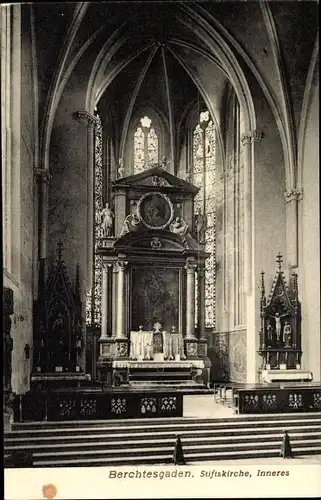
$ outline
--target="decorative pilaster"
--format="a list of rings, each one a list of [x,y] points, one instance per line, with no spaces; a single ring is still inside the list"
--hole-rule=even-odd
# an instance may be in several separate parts
[[[112,265],[107,263],[103,262],[102,267],[102,278],[101,301],[101,336],[99,340],[104,340],[108,338],[108,316],[109,318],[108,309],[108,298],[109,270]]]
[[[287,258],[289,265],[293,268],[298,266],[298,203],[303,197],[303,189],[292,189],[284,192],[284,196],[286,205],[286,219],[287,233],[286,237],[287,243]]]
[[[82,123],[87,124],[87,170],[88,174],[87,181],[87,282],[92,283],[93,276],[92,275],[92,266],[94,251],[94,239],[93,234],[95,225],[94,216],[94,129],[99,123],[98,118],[85,110],[80,110],[72,114],[74,119]]]
[[[126,312],[125,307],[125,272],[128,262],[120,260],[117,263],[118,270],[117,291],[117,307],[116,330],[116,338],[122,338],[120,339],[126,338],[125,329],[126,318],[125,316]]]

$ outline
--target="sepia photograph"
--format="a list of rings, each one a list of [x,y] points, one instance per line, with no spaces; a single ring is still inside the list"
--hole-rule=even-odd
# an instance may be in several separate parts
[[[5,500],[124,498],[188,498],[321,496],[321,351],[320,316],[319,79],[318,1],[312,0],[217,0],[209,1],[8,2],[0,6],[1,44],[2,253],[3,265],[3,397]]]

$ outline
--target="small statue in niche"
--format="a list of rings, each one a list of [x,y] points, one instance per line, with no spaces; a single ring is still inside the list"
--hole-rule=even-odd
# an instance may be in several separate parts
[[[120,178],[124,177],[125,171],[125,169],[123,164],[123,160],[121,157],[119,160],[118,174],[118,178]]]
[[[68,348],[66,344],[65,334],[64,323],[63,318],[61,313],[59,312],[55,321],[53,325],[53,337],[52,341],[51,354],[54,360],[54,366],[61,366],[65,367],[70,360],[70,354]]]
[[[285,321],[284,327],[283,330],[283,342],[284,342],[286,347],[291,347],[292,335],[292,330],[291,325],[287,322],[289,321]]]
[[[267,323],[267,344],[268,346],[272,346],[273,342],[273,332],[272,327],[269,321]]]
[[[103,237],[107,237],[111,236],[113,223],[113,219],[114,215],[109,207],[109,203],[106,203],[105,207],[101,212],[101,226],[103,234]]]
[[[207,226],[207,218],[205,214],[197,213],[194,218],[195,220],[195,230],[197,235],[197,239],[199,243],[203,243],[205,242],[205,238]]]
[[[121,236],[127,233],[132,231],[136,231],[139,227],[140,223],[140,221],[137,215],[135,214],[129,214],[125,219],[121,233]]]
[[[182,236],[186,235],[186,234],[188,230],[188,225],[184,219],[180,217],[176,217],[174,221],[171,223],[169,227],[170,231],[174,233]]]

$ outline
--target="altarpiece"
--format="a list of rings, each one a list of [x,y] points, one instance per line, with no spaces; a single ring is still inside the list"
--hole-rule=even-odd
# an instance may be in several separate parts
[[[98,367],[101,379],[112,371],[114,378],[116,371],[120,381],[126,383],[132,369],[147,367],[151,370],[161,370],[165,367],[178,369],[189,367],[196,369],[204,382],[208,383],[210,363],[207,356],[207,340],[205,336],[205,261],[208,256],[204,249],[205,218],[200,214],[194,214],[194,198],[198,191],[197,187],[172,175],[161,167],[156,166],[147,171],[116,180],[112,186],[112,199],[108,205],[110,226],[101,241],[99,252],[102,258],[102,324]],[[198,304],[196,317],[195,300]]]

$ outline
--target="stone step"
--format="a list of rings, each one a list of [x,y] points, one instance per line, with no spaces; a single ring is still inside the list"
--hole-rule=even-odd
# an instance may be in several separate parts
[[[92,466],[108,466],[146,464],[153,464],[164,465],[172,463],[173,452],[169,451],[168,452],[151,456],[149,454],[123,458],[113,457],[105,459],[95,457],[65,460],[63,464],[64,467],[83,466],[91,467]],[[245,452],[238,450],[222,452],[194,453],[184,453],[186,463],[226,460],[232,459],[237,461],[239,459],[247,459],[275,457],[279,456],[280,447],[275,447],[268,450],[249,450]],[[321,453],[321,446],[314,449],[306,448],[293,448],[293,453],[301,456]],[[35,465],[38,467],[58,467],[62,464],[54,460],[39,460]]]
[[[174,444],[172,447],[144,448],[129,450],[114,450],[115,454],[107,451],[81,451],[69,452],[33,453],[33,460],[34,466],[44,465],[48,465],[64,466],[74,464],[85,465],[89,459],[92,465],[96,465],[99,461],[105,465],[116,464],[125,464],[130,465],[133,463],[157,463],[161,457],[165,461],[171,461],[174,449]],[[270,456],[265,453],[278,457],[281,445],[280,441],[273,441],[267,446],[260,448],[254,443],[248,446],[221,446],[211,447],[187,446],[183,447],[185,459],[198,461],[207,460],[218,460],[230,458],[245,458],[249,456],[257,458],[261,456]],[[300,455],[311,454],[320,452],[321,448],[321,442],[316,443],[310,442],[297,442],[292,448],[293,454]],[[147,461],[144,459],[140,462],[143,457],[148,457]]]
[[[174,450],[175,444],[175,439],[168,443],[158,442],[154,446],[150,446],[149,442],[145,442],[140,446],[123,448],[99,449],[92,447],[92,449],[84,450],[76,449],[74,450],[70,449],[58,450],[49,448],[48,450],[42,452],[37,450],[34,454],[34,458],[40,458],[48,455],[53,458],[54,457],[63,459],[73,456],[85,455],[104,456],[120,456],[123,454],[129,456],[135,454],[148,452],[152,454],[159,452],[166,452],[169,448]],[[249,449],[260,448],[256,442],[235,442],[231,444],[229,442],[221,443],[215,443],[215,448],[213,443],[205,443],[188,444],[183,442],[182,440],[183,450],[192,452],[201,451],[211,451],[219,449],[224,451],[231,451],[239,449],[245,450]],[[313,439],[313,435],[310,439],[303,438],[299,440],[295,440],[295,445],[297,449],[303,447],[321,447],[321,439]],[[264,447],[277,446],[281,447],[282,439],[282,435],[281,438],[275,439],[265,443]]]
[[[186,427],[179,426],[174,429],[170,426],[157,429],[150,428],[149,431],[139,429],[139,433],[133,426],[129,429],[124,429],[120,427],[110,428],[100,428],[95,432],[77,428],[61,429],[53,429],[33,430],[15,431],[5,434],[6,441],[26,439],[31,440],[51,440],[64,438],[65,439],[102,439],[108,437],[108,439],[117,439],[124,436],[131,439],[140,439],[141,435],[146,436],[152,436],[156,435],[161,437],[170,436],[178,434],[187,436],[196,434],[206,437],[214,434],[219,435],[237,436],[248,432],[249,426],[233,426],[221,425],[219,426],[212,426],[204,428],[198,427]],[[252,425],[251,429],[257,434],[282,430],[289,430],[292,432],[302,432],[313,429],[313,432],[318,432],[321,428],[321,423],[318,421],[313,423],[301,422],[282,422],[282,424],[275,422],[274,425]]]
[[[112,433],[119,431],[123,433],[133,432],[137,432],[145,433],[147,427],[154,432],[170,431],[181,432],[185,430],[198,431],[203,430],[213,431],[219,429],[228,429],[229,432],[234,429],[245,428],[269,427],[277,425],[287,426],[296,425],[310,425],[317,426],[321,424],[320,415],[308,414],[308,416],[288,414],[281,419],[279,415],[259,416],[255,417],[243,416],[218,419],[171,418],[158,421],[149,418],[133,420],[88,421],[52,422],[31,422],[17,423],[13,424],[12,431],[8,433],[5,433],[5,437],[36,435],[46,436],[81,432],[82,433],[96,434],[105,432]]]
[[[35,452],[45,451],[50,454],[53,451],[81,450],[88,450],[93,449],[98,451],[102,449],[104,450],[113,449],[116,447],[116,451],[125,449],[130,450],[136,447],[142,447],[146,446],[154,448],[160,445],[167,445],[172,446],[177,436],[173,435],[160,438],[145,436],[145,439],[122,439],[118,437],[119,440],[110,440],[105,435],[105,441],[101,440],[91,440],[85,439],[69,442],[64,441],[59,443],[47,442],[35,442],[28,441],[22,444],[18,444],[15,442],[5,443],[5,452],[11,453],[17,450],[25,450],[26,448]],[[270,443],[277,439],[281,443],[283,435],[283,430],[269,434],[251,434],[228,436],[206,436],[206,444],[204,444],[204,436],[200,437],[180,435],[184,447],[195,444],[201,447],[209,445],[216,447],[223,445],[241,446],[242,444],[253,446],[257,443]],[[321,445],[321,432],[312,432],[308,429],[304,432],[295,432],[291,429],[288,433],[292,444],[296,444],[298,441],[311,442]]]

